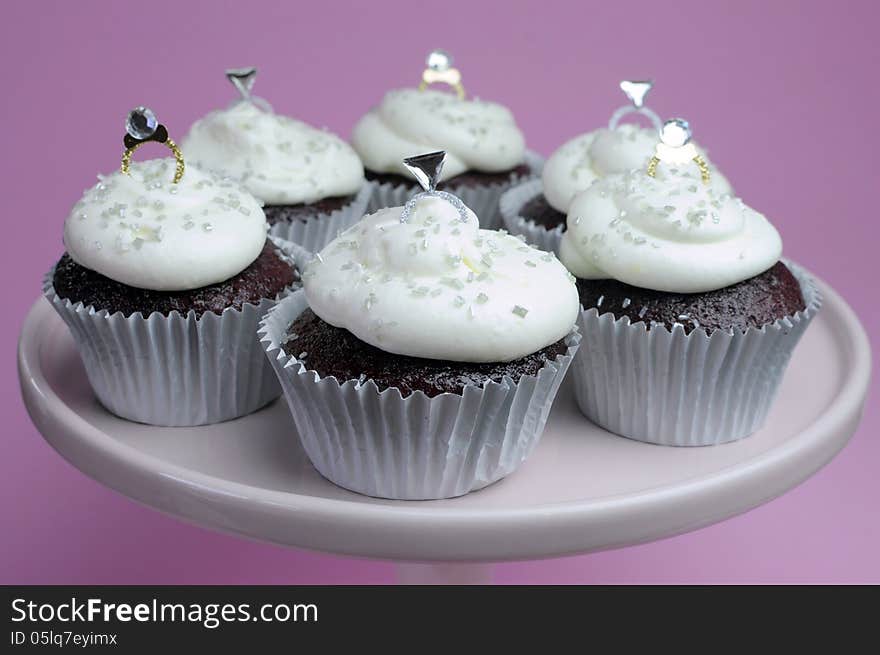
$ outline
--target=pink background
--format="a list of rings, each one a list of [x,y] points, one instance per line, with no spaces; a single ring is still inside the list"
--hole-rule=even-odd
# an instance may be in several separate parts
[[[128,501],[79,474],[48,447],[30,423],[21,402],[13,362],[14,344],[25,313],[38,295],[40,278],[61,252],[61,226],[68,209],[97,173],[118,166],[124,113],[135,104],[148,103],[179,138],[198,115],[230,101],[234,93],[222,75],[227,66],[260,65],[257,89],[281,111],[347,135],[355,120],[389,88],[416,83],[427,50],[440,46],[454,52],[469,92],[512,107],[531,147],[546,155],[567,138],[602,124],[624,98],[617,88],[619,79],[651,77],[658,81],[649,103],[663,116],[683,114],[747,202],[769,215],[784,236],[786,254],[805,264],[842,293],[863,320],[876,349],[880,343],[877,271],[878,110],[876,29],[880,16],[876,2],[530,2],[257,2],[22,2],[6,4],[0,34],[3,67],[3,269],[5,368],[0,380],[5,423],[0,464],[0,583],[380,583],[393,581],[392,564],[348,559],[254,543],[189,526]],[[495,580],[506,583],[880,582],[880,492],[877,388],[858,434],[837,459],[801,487],[757,510],[695,533],[647,545],[581,557],[499,565]]]

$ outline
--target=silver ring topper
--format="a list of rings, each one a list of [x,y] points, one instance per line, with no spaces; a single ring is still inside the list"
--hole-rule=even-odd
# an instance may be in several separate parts
[[[438,151],[403,159],[403,163],[418,181],[424,190],[411,198],[405,205],[400,218],[400,223],[406,223],[419,200],[428,197],[436,197],[446,200],[456,209],[462,222],[468,222],[468,209],[461,200],[453,194],[445,191],[439,191],[435,188],[439,182],[446,155],[446,151]]]
[[[659,116],[652,110],[644,105],[645,98],[653,85],[653,81],[649,80],[644,81],[628,80],[624,80],[620,82],[620,88],[630,100],[632,104],[621,107],[614,112],[610,118],[608,127],[612,130],[616,128],[623,117],[631,113],[638,113],[648,118],[651,122],[655,129],[659,132],[662,127],[662,122]]]
[[[257,71],[257,67],[245,67],[241,68],[226,69],[225,73],[227,78],[239,92],[242,96],[232,104],[237,104],[241,102],[248,102],[265,111],[272,113],[273,109],[271,105],[265,99],[252,95],[251,92],[255,82]]]

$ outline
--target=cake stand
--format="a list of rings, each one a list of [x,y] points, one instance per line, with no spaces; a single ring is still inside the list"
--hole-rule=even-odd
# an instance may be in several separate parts
[[[38,299],[25,321],[17,355],[24,402],[38,430],[59,453],[83,473],[130,498],[187,521],[221,531],[299,548],[398,561],[401,582],[488,582],[489,562],[562,556],[641,543],[690,531],[748,510],[793,488],[831,460],[855,432],[867,392],[871,368],[868,338],[853,312],[834,290],[819,282],[825,303],[796,350],[767,423],[761,431],[741,441],[713,447],[675,448],[650,445],[615,436],[589,423],[577,410],[568,382],[563,385],[538,448],[518,472],[490,487],[457,499],[437,501],[390,501],[360,496],[332,485],[313,469],[300,446],[286,405],[282,399],[247,417],[217,425],[195,428],[159,428],[127,422],[108,413],[94,398],[71,336],[46,300]]]

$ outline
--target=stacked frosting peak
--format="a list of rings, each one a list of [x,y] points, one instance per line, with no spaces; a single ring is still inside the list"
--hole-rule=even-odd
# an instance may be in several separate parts
[[[325,130],[320,130],[298,120],[262,109],[247,101],[239,101],[228,108],[213,111],[195,123],[182,143],[182,149],[188,161],[204,168],[222,168],[223,172],[235,178],[257,198],[270,205],[312,203],[324,198],[349,195],[357,192],[363,184],[363,168],[357,155],[351,147],[337,136]]]
[[[518,359],[566,337],[578,313],[578,296],[570,274],[555,257],[524,244],[521,240],[503,232],[480,229],[475,215],[466,207],[464,216],[446,199],[427,196],[418,198],[405,223],[400,221],[404,207],[387,208],[368,216],[330,243],[311,263],[303,276],[306,295],[312,310],[327,323],[347,329],[363,341],[391,353],[425,358],[470,362],[498,362]]]
[[[353,131],[352,141],[366,168],[373,172],[409,175],[402,162],[405,157],[443,148],[447,154],[442,180],[448,179],[467,171],[496,172],[509,170],[524,162],[526,142],[510,111],[502,105],[475,99],[462,99],[448,93],[435,90],[400,89],[388,92],[379,105],[360,119]]]
[[[765,271],[778,261],[782,247],[780,235],[765,217],[728,193],[726,183],[714,176],[708,185],[702,182],[695,166],[681,169],[664,165],[658,168],[655,178],[641,169],[610,175],[597,181],[586,191],[575,198],[568,213],[568,229],[562,237],[560,258],[577,277],[588,279],[610,278],[641,288],[680,293],[694,293],[714,290],[745,280]]]
[[[613,129],[603,128],[580,135],[567,142],[551,155],[545,165],[542,176],[545,197],[550,205],[559,212],[566,213],[576,195],[589,188],[591,184],[607,175],[621,173],[638,168],[644,168],[652,155],[658,140],[658,131],[627,123],[619,125]],[[730,185],[722,175],[713,169],[713,176],[716,180],[716,186],[730,194]]]
[[[234,181],[190,167],[179,183],[173,183],[174,159],[155,159],[132,164],[129,176],[119,171],[99,178],[98,184],[87,191],[74,206],[65,223],[64,243],[72,259],[80,265],[126,285],[160,291],[187,290],[221,282],[241,272],[257,258],[265,244],[267,227],[261,205]]]

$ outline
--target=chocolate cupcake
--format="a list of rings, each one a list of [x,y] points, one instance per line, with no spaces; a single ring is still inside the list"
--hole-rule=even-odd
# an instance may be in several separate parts
[[[299,276],[283,246],[266,240],[268,227],[259,202],[232,181],[194,168],[183,173],[183,162],[165,158],[132,164],[129,171],[99,176],[98,185],[86,191],[64,222],[65,253],[45,278],[43,292],[72,331],[96,396],[109,411],[129,420],[164,426],[196,425],[227,420],[252,412],[278,396],[281,390],[255,336],[259,318],[279,299],[298,286]]]
[[[668,121],[663,140],[648,168],[604,176],[572,201],[560,247],[560,258],[576,277],[582,308],[579,324],[588,341],[573,366],[576,396],[580,409],[594,422],[621,435],[658,444],[687,446],[716,444],[745,437],[761,427],[795,345],[821,303],[817,291],[804,270],[780,260],[782,244],[778,233],[765,217],[711,183],[711,171],[690,143],[685,121]]]
[[[500,200],[500,210],[505,227],[513,234],[522,234],[531,243],[543,249],[557,253],[571,203],[576,196],[587,189],[596,181],[608,175],[646,167],[657,143],[660,121],[656,114],[642,104],[652,83],[625,81],[620,84],[634,105],[618,109],[611,117],[608,127],[594,130],[573,138],[561,146],[548,158],[539,181],[529,181],[507,191]],[[705,156],[705,152],[698,148],[712,173],[712,184],[719,193],[732,193],[730,185]],[[648,117],[653,125],[649,128],[619,121],[628,113],[638,113]]]
[[[482,227],[492,229],[499,227],[498,199],[505,190],[540,173],[542,162],[540,156],[526,150],[523,136],[509,110],[502,105],[477,99],[466,99],[459,72],[451,66],[451,56],[441,51],[434,51],[429,56],[421,89],[408,88],[388,91],[379,105],[360,119],[353,130],[352,144],[364,163],[366,178],[374,188],[368,211],[403,204],[420,189],[402,163],[403,159],[426,151],[444,149],[448,154],[439,187],[458,195],[480,218]],[[459,94],[423,88],[432,82],[445,82],[454,86]]]
[[[507,233],[480,229],[476,215],[456,198],[434,192],[417,196],[405,207],[386,208],[364,218],[321,251],[303,272],[303,287],[268,313],[261,327],[263,343],[279,377],[306,452],[320,473],[336,484],[367,495],[400,499],[425,499],[457,496],[487,485],[512,472],[531,452],[541,435],[552,401],[581,337],[572,327],[578,313],[577,293],[570,275],[553,255],[535,250]]]
[[[228,108],[216,110],[195,122],[181,144],[189,161],[203,168],[219,171],[233,178],[264,204],[264,211],[273,234],[311,251],[316,251],[363,214],[371,191],[364,181],[363,168],[356,154],[346,142],[326,130],[319,130],[297,120],[275,113],[265,100],[249,95],[257,69],[236,69],[226,73],[243,97]]]

